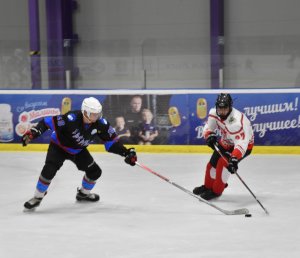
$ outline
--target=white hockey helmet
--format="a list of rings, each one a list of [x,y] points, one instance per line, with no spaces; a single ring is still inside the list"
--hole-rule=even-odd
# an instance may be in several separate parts
[[[102,106],[99,101],[96,98],[92,97],[88,97],[90,98],[85,98],[82,103],[81,110],[84,116],[85,116],[88,118],[90,118],[90,115],[93,114],[98,114],[100,119],[102,116]]]

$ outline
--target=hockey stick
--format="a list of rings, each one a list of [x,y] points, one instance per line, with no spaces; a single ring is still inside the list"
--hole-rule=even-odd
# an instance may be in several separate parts
[[[179,185],[167,178],[161,175],[144,165],[138,162],[136,162],[136,166],[137,165],[143,169],[155,175],[165,181],[176,187],[181,190],[197,199],[202,202],[218,210],[224,214],[227,215],[241,215],[248,214],[249,212],[249,210],[245,208],[233,210],[225,210],[209,202],[194,194],[185,188]]]
[[[268,216],[269,214],[269,213],[266,209],[257,198],[247,185],[237,172],[237,171],[233,174],[235,174],[247,189],[258,203],[263,209]],[[228,164],[228,161],[224,156],[221,151],[215,143],[214,145],[215,149],[225,162]]]

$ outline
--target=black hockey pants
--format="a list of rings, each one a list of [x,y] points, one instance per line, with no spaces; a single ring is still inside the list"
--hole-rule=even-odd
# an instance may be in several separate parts
[[[51,181],[55,176],[57,172],[62,166],[65,160],[69,160],[73,162],[77,166],[78,170],[86,172],[86,176],[90,179],[94,181],[100,177],[102,172],[101,169],[95,161],[87,149],[83,149],[82,151],[77,154],[73,155],[65,151],[61,148],[55,144],[51,142],[49,146],[44,167],[43,168],[41,174],[44,178]]]

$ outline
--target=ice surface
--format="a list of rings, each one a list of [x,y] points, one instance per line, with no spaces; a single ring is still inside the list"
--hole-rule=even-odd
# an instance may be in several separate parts
[[[241,208],[248,208],[252,214],[252,218],[246,218],[242,215],[228,216],[209,206],[198,201],[189,195],[139,167],[131,167],[124,163],[122,158],[114,154],[92,153],[104,172],[93,191],[100,194],[101,199],[99,203],[84,204],[75,202],[76,187],[80,186],[83,173],[78,171],[72,163],[67,161],[52,182],[47,195],[38,209],[31,213],[23,213],[23,203],[32,197],[38,177],[45,159],[45,152],[0,152],[0,258],[28,258],[39,257],[48,258],[107,257],[138,258],[190,258],[209,257],[236,258],[244,257],[283,258],[300,257],[300,231],[299,227],[300,195],[300,187],[299,156],[287,155],[251,155],[240,164],[239,174],[270,213],[268,217],[236,176],[231,176],[228,187],[221,198],[213,202],[221,208],[231,210]],[[190,190],[203,182],[205,166],[210,156],[201,154],[139,154],[139,161],[165,177]]]

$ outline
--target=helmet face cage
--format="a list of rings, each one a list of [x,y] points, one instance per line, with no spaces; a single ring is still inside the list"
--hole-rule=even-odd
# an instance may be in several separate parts
[[[226,119],[232,110],[232,108],[233,102],[231,97],[230,94],[226,94],[222,93],[219,95],[218,96],[215,104],[218,116],[219,116],[223,119]],[[220,109],[221,108],[229,108],[229,111],[227,115],[225,116],[223,116],[218,113],[218,109]]]
[[[102,118],[102,111],[101,113],[97,113],[85,110],[83,111],[83,115],[89,119],[97,120],[101,118]]]

